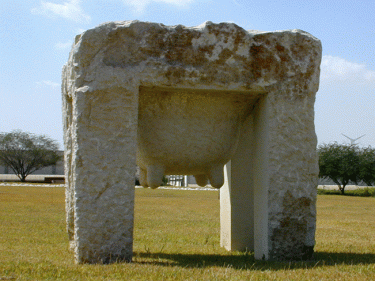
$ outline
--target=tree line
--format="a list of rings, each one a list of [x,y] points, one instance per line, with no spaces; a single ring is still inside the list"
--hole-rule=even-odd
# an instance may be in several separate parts
[[[319,177],[325,179],[331,179],[337,186],[343,195],[345,192],[345,187],[351,182],[357,184],[363,182],[369,186],[375,185],[375,149],[370,147],[361,148],[355,145],[332,143],[318,146],[317,151],[319,158]],[[39,136],[17,130],[9,133],[0,133],[0,164],[9,168],[19,177],[22,182],[26,181],[26,177],[30,174],[44,167],[54,165],[62,158],[58,154],[58,146],[57,142],[43,135]]]
[[[371,186],[375,185],[375,149],[369,146],[369,147],[360,148],[359,146],[346,144],[330,143],[332,144],[325,144],[318,146],[317,150],[319,158],[319,177],[332,180],[338,187],[342,195],[345,193],[345,187],[351,182],[355,183],[357,186],[359,182],[364,182],[367,186]]]
[[[57,164],[56,163],[62,158],[58,154],[58,143],[46,136],[42,135],[35,135],[17,130],[9,133],[0,133],[0,164],[9,168],[18,176],[21,182],[25,182],[28,175],[42,168]]]

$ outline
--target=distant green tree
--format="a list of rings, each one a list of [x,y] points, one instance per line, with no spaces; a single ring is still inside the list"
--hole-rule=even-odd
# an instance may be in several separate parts
[[[361,149],[359,156],[360,166],[359,176],[359,180],[364,182],[367,186],[371,186],[375,185],[375,149],[370,147],[365,148]]]
[[[360,149],[355,145],[350,145],[333,143],[331,144],[323,144],[318,147],[319,163],[319,177],[323,178],[330,179],[338,185],[341,194],[344,194],[346,185],[351,181],[357,184],[359,180],[360,164]]]
[[[5,166],[9,167],[19,177],[22,182],[26,182],[26,177],[31,173],[41,168],[56,164],[56,163],[61,157],[57,154],[58,146],[57,142],[43,135],[39,136],[21,131],[15,131],[8,133],[0,133],[0,163]]]

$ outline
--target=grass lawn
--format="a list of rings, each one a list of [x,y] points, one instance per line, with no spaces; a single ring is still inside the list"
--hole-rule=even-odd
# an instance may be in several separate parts
[[[69,251],[67,235],[65,230],[64,191],[63,187],[14,187],[0,186],[0,280],[375,280],[375,198],[327,195],[318,195],[318,213],[315,260],[307,262],[275,262],[255,261],[252,253],[230,253],[219,247],[219,206],[218,193],[214,191],[191,191],[136,189],[134,248],[133,262],[104,265],[75,265],[73,257],[73,253]]]

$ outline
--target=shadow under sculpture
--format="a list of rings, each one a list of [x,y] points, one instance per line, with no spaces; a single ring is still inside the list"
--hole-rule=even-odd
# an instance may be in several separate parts
[[[120,260],[131,261],[133,242],[134,176],[136,164],[141,168],[141,185],[157,188],[165,174],[193,174],[200,185],[205,185],[209,180],[214,187],[220,188],[221,245],[229,250],[254,251],[256,259],[277,260],[304,259],[312,257],[315,240],[316,214],[316,191],[318,171],[314,122],[314,104],[319,82],[319,67],[321,59],[321,42],[302,30],[267,32],[247,31],[232,23],[215,24],[210,22],[191,28],[134,21],[104,23],[77,36],[67,63],[64,67],[62,80],[65,151],[66,198],[67,225],[71,247],[78,263],[106,263]]]

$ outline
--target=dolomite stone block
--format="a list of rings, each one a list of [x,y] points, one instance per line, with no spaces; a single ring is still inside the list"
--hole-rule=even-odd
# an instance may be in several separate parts
[[[134,21],[104,23],[77,36],[67,63],[63,69],[62,82],[65,152],[66,196],[67,226],[71,247],[78,263],[106,263],[120,260],[131,261],[133,240],[134,178],[136,163],[140,168],[140,182],[145,187],[158,188],[164,174],[190,174],[196,177],[198,184],[203,186],[210,182],[216,189],[221,187],[221,245],[229,250],[254,250],[256,259],[279,260],[308,258],[313,254],[316,213],[315,208],[317,177],[318,173],[314,124],[314,103],[319,81],[319,68],[321,57],[321,45],[318,39],[301,30],[267,32],[247,31],[232,23],[215,24],[210,22],[191,28]]]

